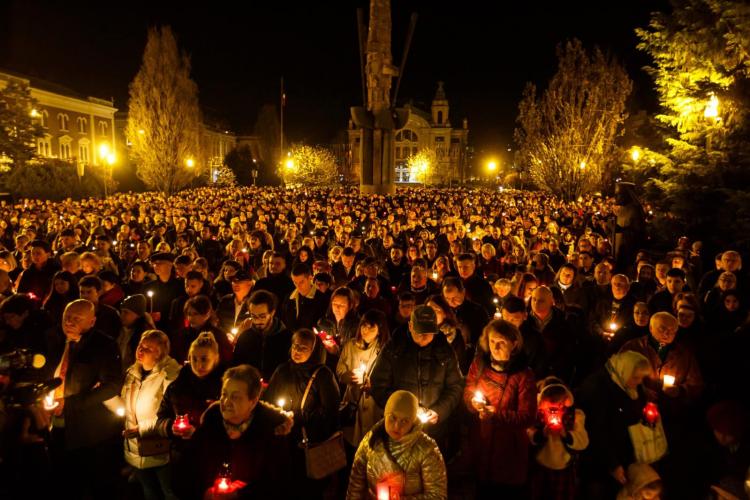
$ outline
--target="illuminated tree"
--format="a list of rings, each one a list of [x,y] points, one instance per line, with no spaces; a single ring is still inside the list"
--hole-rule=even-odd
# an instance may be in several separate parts
[[[237,185],[237,182],[235,174],[231,168],[226,165],[222,165],[217,169],[216,173],[216,177],[215,184],[220,187],[233,187]]]
[[[518,160],[539,188],[569,200],[588,192],[602,189],[608,179],[608,170],[617,160],[615,140],[622,131],[622,124],[626,118],[625,103],[633,85],[622,66],[596,48],[589,54],[577,39],[558,47],[558,69],[544,93],[538,96],[536,86],[527,83],[519,109],[515,139],[519,146]]]
[[[673,0],[671,14],[654,13],[647,28],[635,30],[641,42],[638,47],[653,57],[653,64],[647,69],[654,79],[662,111],[656,117],[668,130],[664,145],[665,160],[657,163],[647,185],[653,192],[652,199],[661,208],[684,223],[684,230],[703,236],[743,237],[747,244],[750,231],[750,46],[750,4],[743,0]],[[716,224],[729,224],[725,231]]]
[[[282,178],[286,184],[296,184],[322,186],[332,186],[339,183],[339,176],[334,155],[326,148],[298,144],[291,147],[289,151],[289,155],[282,163]]]
[[[409,169],[411,182],[417,182],[425,184],[430,184],[434,183],[437,174],[438,164],[436,151],[432,148],[422,148],[415,154],[408,157],[406,161]]]
[[[186,186],[201,173],[204,165],[195,159],[203,158],[200,151],[200,131],[201,117],[198,102],[198,87],[190,77],[190,61],[187,55],[179,52],[175,38],[169,27],[150,29],[140,70],[131,84],[126,137],[131,146],[130,152],[137,166],[137,175],[150,188],[171,194]]]
[[[31,96],[29,86],[14,80],[10,80],[5,88],[0,91],[0,163],[5,163],[8,159],[11,168],[23,166],[30,160],[36,157],[36,139],[42,136],[42,128],[37,117],[31,115],[36,112],[35,108],[36,102]],[[3,162],[4,156],[7,160]]]

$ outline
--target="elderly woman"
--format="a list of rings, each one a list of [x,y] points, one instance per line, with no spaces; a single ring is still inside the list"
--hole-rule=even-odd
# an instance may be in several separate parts
[[[168,440],[158,434],[157,413],[167,386],[176,379],[180,369],[179,364],[169,356],[169,340],[166,334],[159,330],[148,330],[143,334],[136,350],[136,361],[127,371],[122,391],[125,409],[125,429],[122,434],[125,439],[125,459],[135,470],[135,474],[142,488],[146,500],[166,498],[176,498],[171,490],[169,469],[168,465],[170,456]]]
[[[447,476],[444,462],[436,443],[421,430],[417,417],[419,406],[417,398],[411,392],[400,390],[390,396],[385,407],[385,418],[376,424],[364,437],[355,455],[346,496],[347,500],[358,500],[366,498],[398,498],[443,499],[447,498]]]
[[[640,423],[648,400],[642,383],[651,372],[651,366],[648,358],[642,354],[634,351],[624,351],[610,357],[604,368],[593,374],[586,380],[580,389],[576,400],[587,416],[586,424],[590,438],[589,448],[582,458],[583,484],[587,485],[589,498],[614,498],[618,490],[627,480],[625,471],[629,465],[635,461],[635,453],[629,429],[633,425]]]
[[[469,370],[464,391],[464,401],[472,417],[470,424],[470,440],[478,483],[477,498],[520,498],[527,477],[529,444],[526,431],[535,421],[537,407],[536,396],[536,387],[532,370],[524,362],[522,336],[517,327],[504,320],[493,320],[485,327],[479,341],[478,352]]]

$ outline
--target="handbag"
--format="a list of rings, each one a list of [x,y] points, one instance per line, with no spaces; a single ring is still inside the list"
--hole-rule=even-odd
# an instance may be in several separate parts
[[[655,425],[646,425],[641,422],[628,427],[629,434],[634,451],[636,462],[642,464],[650,464],[655,462],[662,458],[668,451],[667,441],[661,420],[658,420]]]
[[[140,438],[140,437],[136,439],[137,445],[137,452],[140,457],[147,457],[168,454],[170,451],[170,441],[168,438],[158,437],[152,437]]]
[[[305,454],[306,472],[308,478],[317,480],[322,479],[346,467],[347,463],[343,435],[341,431],[337,431],[330,437],[324,441],[319,443],[313,444],[309,442],[304,424],[301,429],[303,438],[302,445]],[[313,374],[308,383],[303,396],[300,407],[300,412],[303,412],[307,397],[318,372],[323,367],[319,367]]]
[[[359,405],[364,394],[364,390],[360,390],[360,394],[356,401],[342,401],[339,406],[338,414],[339,427],[351,427],[355,425],[359,409]],[[374,362],[368,371],[363,374],[363,379],[367,381],[374,367]]]

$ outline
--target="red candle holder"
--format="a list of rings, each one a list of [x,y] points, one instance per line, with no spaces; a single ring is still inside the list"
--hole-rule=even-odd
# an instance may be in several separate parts
[[[660,417],[660,413],[656,404],[652,402],[648,402],[644,407],[643,412],[643,418],[646,423],[650,425],[655,425]]]
[[[556,412],[548,412],[546,418],[546,424],[549,429],[556,431],[560,431],[563,427],[563,423],[561,415]]]
[[[190,424],[189,422],[189,418],[187,414],[183,415],[181,415],[177,416],[175,420],[174,425],[178,430],[183,431],[188,428]]]

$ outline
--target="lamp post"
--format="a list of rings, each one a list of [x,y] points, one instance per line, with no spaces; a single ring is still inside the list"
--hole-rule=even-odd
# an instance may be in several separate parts
[[[252,160],[253,166],[251,172],[251,173],[253,180],[253,185],[255,188],[256,184],[256,180],[258,176],[257,163],[257,161],[254,157]]]

